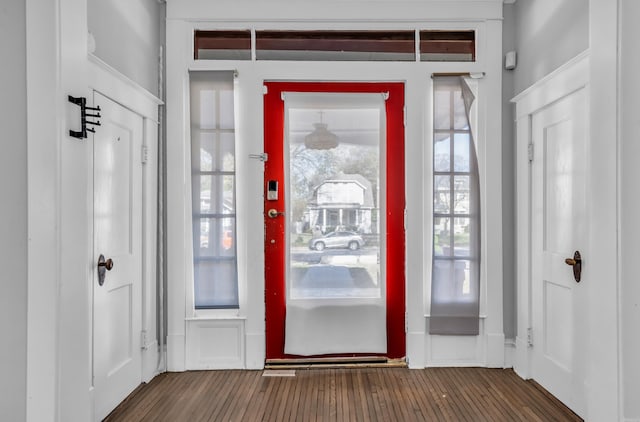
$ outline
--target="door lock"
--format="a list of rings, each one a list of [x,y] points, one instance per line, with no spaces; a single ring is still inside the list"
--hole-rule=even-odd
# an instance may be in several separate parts
[[[581,270],[582,262],[581,255],[579,251],[575,251],[574,256],[573,258],[566,258],[565,261],[566,264],[573,267],[573,272],[575,281],[579,283],[581,280]]]
[[[97,267],[98,275],[98,282],[101,287],[104,283],[106,272],[112,270],[114,264],[111,258],[105,260],[104,255],[100,254],[98,261]]]
[[[267,211],[267,215],[271,218],[275,218],[280,215],[284,215],[284,212],[280,212],[275,209],[272,208]]]

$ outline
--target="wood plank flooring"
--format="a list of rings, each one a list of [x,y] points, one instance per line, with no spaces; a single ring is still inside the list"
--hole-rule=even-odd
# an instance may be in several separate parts
[[[188,421],[454,421],[580,421],[581,419],[535,383],[522,380],[511,370],[475,368],[432,368],[421,370],[402,368],[379,368],[333,369],[297,369],[294,376],[263,376],[263,371],[199,371],[161,374],[135,391],[107,417],[105,421]]]

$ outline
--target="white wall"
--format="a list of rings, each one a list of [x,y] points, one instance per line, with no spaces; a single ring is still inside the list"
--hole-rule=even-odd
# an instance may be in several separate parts
[[[589,2],[585,0],[519,0],[514,4],[516,25],[515,30],[516,49],[518,54],[518,66],[515,72],[515,94],[519,93],[587,48],[589,44]]]
[[[157,0],[87,0],[88,16],[88,30],[94,36],[96,43],[95,55],[134,81],[153,94],[158,96],[158,59],[164,24],[161,20],[163,5]]]
[[[26,414],[26,358],[27,336],[27,134],[26,101],[26,25],[25,4],[24,0],[3,0],[0,6],[0,47],[3,57],[0,85],[0,125],[2,129],[0,159],[0,332],[2,336],[0,352],[0,420],[13,421],[25,420]]]
[[[620,0],[621,31],[620,35],[621,60],[620,64],[621,74],[620,86],[621,100],[621,149],[620,153],[621,167],[621,185],[620,189],[621,211],[621,252],[620,256],[621,272],[621,290],[622,354],[623,416],[629,420],[640,420],[640,358],[640,337],[639,333],[640,321],[640,283],[638,283],[638,270],[636,265],[640,251],[640,188],[637,183],[640,178],[640,167],[638,161],[640,154],[640,118],[638,112],[640,108],[640,84],[637,76],[640,71],[640,60],[637,43],[640,38],[640,27],[637,22],[640,15],[640,3],[636,0]]]

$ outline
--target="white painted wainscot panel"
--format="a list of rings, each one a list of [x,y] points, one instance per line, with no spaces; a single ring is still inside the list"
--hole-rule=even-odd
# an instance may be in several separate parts
[[[186,370],[223,369],[245,369],[245,320],[240,318],[230,319],[200,319],[187,319],[187,336],[189,340],[186,345]]]

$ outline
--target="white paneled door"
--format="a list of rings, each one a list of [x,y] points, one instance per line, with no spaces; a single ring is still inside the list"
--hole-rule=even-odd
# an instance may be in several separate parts
[[[98,93],[94,93],[94,103],[102,108],[101,126],[97,128],[94,137],[94,245],[93,310],[93,381],[95,404],[95,420],[101,420],[141,383],[141,298],[142,268],[141,204],[142,173],[141,154],[143,131],[143,121],[141,117]]]
[[[587,98],[586,89],[580,89],[532,115],[532,139],[534,154],[532,165],[532,260],[531,264],[532,332],[532,368],[533,378],[577,413],[585,416],[585,371],[587,351],[587,306],[586,290],[591,282],[588,272],[587,218],[588,214],[586,207],[587,184],[585,179],[588,142],[587,119]]]

